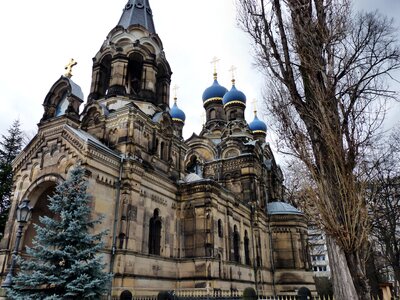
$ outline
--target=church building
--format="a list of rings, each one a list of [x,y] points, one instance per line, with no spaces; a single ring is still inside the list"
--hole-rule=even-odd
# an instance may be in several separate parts
[[[57,184],[65,180],[70,169],[78,162],[85,167],[92,201],[93,218],[102,214],[105,218],[96,230],[108,229],[109,233],[104,239],[104,248],[101,254],[109,272],[114,274],[110,293],[113,299],[129,299],[133,297],[156,295],[162,290],[213,293],[241,292],[251,286],[261,295],[294,295],[303,287],[315,292],[307,239],[307,221],[304,215],[294,207],[283,202],[283,176],[269,145],[266,124],[255,116],[249,124],[245,119],[246,97],[234,79],[228,89],[219,84],[216,72],[202,95],[193,95],[193,99],[203,102],[206,119],[201,132],[185,140],[182,134],[186,115],[178,106],[176,97],[172,100],[170,89],[172,71],[164,52],[161,39],[156,32],[149,0],[129,0],[116,27],[111,30],[93,59],[92,78],[89,96],[85,100],[81,88],[71,78],[71,64],[66,73],[53,84],[43,102],[44,112],[38,126],[38,133],[14,161],[13,167],[15,182],[10,214],[4,237],[0,244],[0,260],[3,281],[11,262],[11,253],[16,237],[15,209],[23,199],[29,199],[32,207],[32,217],[24,229],[20,249],[23,253],[35,235],[33,224],[39,222],[39,216],[50,215],[47,197],[53,193]]]

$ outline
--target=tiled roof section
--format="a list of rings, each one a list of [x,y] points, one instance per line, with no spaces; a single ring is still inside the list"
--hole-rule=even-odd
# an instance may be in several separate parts
[[[80,86],[78,85],[70,79],[69,80],[69,81],[71,85],[71,93],[79,98],[79,99],[84,100],[84,95]]]
[[[267,210],[269,215],[303,215],[303,213],[291,205],[287,203],[279,201],[275,201],[277,202],[271,202],[267,204]]]
[[[83,141],[88,144],[91,144],[100,149],[114,156],[119,157],[121,156],[116,152],[112,150],[97,139],[90,134],[80,129],[76,129],[68,125],[67,124],[66,128],[70,131]]]
[[[152,11],[150,7],[149,0],[129,0],[123,9],[123,13],[118,24],[120,26],[126,29],[127,28],[132,25],[140,25],[147,29],[151,33],[155,33],[155,29],[152,15]]]

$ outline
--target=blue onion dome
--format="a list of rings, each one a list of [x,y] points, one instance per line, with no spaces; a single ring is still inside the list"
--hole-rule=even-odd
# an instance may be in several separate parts
[[[224,96],[228,91],[227,89],[219,84],[217,80],[217,75],[218,74],[214,73],[214,80],[213,84],[204,91],[202,96],[203,104],[204,105],[207,103],[213,102],[214,101],[221,102]]]
[[[237,89],[236,90],[235,84],[233,79],[232,82],[233,84],[231,90],[224,95],[223,99],[223,103],[224,107],[234,104],[239,104],[245,106],[246,106],[246,98],[245,94]]]
[[[254,133],[262,133],[266,134],[267,130],[267,126],[266,125],[263,121],[259,120],[256,113],[255,114],[254,119],[249,125],[250,130]]]
[[[185,113],[178,107],[176,102],[176,98],[175,97],[175,102],[171,109],[169,113],[173,121],[184,123],[186,118]]]

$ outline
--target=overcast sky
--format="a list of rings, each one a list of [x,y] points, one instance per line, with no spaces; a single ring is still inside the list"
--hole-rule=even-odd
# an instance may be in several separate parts
[[[64,67],[71,57],[79,63],[74,67],[72,80],[81,86],[86,99],[90,89],[92,60],[109,32],[118,22],[127,0],[45,0],[33,1],[29,0],[9,1],[4,0],[0,2],[1,61],[0,82],[0,133],[5,133],[12,121],[19,118],[25,131],[34,132],[43,113],[42,104],[46,95],[53,84],[64,72]],[[251,99],[261,99],[262,78],[253,66],[248,37],[236,26],[234,0],[150,0],[156,29],[163,43],[165,52],[173,72],[171,86],[178,85],[178,106],[184,110],[187,117],[183,135],[187,138],[194,132],[199,133],[201,129],[203,111],[201,97],[203,92],[212,82],[213,66],[209,63],[215,55],[221,59],[218,68],[219,82],[229,89],[231,76],[229,70],[231,65],[237,66],[236,79],[236,86],[246,94],[248,101],[246,118],[249,123],[253,118]],[[378,9],[393,18],[400,16],[400,0],[358,0],[356,6],[369,10]],[[399,118],[400,110],[398,106],[391,111],[391,124]],[[263,116],[259,116],[269,125],[268,120]]]

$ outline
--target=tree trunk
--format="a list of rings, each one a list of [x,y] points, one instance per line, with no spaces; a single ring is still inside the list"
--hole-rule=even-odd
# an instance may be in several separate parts
[[[364,300],[371,299],[369,282],[365,271],[361,267],[366,263],[362,262],[363,258],[361,257],[359,252],[354,252],[352,253],[346,253],[347,263],[348,266],[353,279],[353,283],[360,299]]]
[[[346,257],[344,253],[331,237],[327,236],[326,239],[328,253],[329,259],[329,264],[331,269],[332,279],[333,284],[334,296],[336,300],[364,300],[369,298],[360,299],[353,283],[353,279],[351,275]]]
[[[395,281],[394,288],[395,295],[393,296],[399,296],[398,293],[399,287],[398,285],[400,281],[400,267],[394,267],[392,264],[392,266],[394,270]]]

